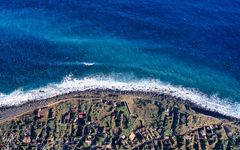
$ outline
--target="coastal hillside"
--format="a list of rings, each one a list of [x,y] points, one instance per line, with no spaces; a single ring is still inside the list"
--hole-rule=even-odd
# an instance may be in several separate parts
[[[195,106],[167,95],[154,95],[153,93],[129,92],[118,92],[98,91],[78,92],[68,94],[42,101],[30,102],[14,108],[2,108],[0,115],[1,117],[0,147],[3,149],[194,149],[198,150],[209,149],[239,149],[240,145],[240,129],[239,120],[225,116],[218,115],[216,118],[215,113]],[[10,114],[14,109],[16,114],[12,113],[12,116],[3,117],[5,113]]]
[[[0,0],[0,150],[63,150],[108,149],[181,150],[240,150],[240,0],[94,0]]]

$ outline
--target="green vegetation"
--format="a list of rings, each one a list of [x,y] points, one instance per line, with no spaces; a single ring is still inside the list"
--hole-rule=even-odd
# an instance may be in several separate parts
[[[97,137],[96,141],[96,145],[100,145],[104,142],[104,138],[102,137]]]
[[[171,134],[171,129],[167,127],[166,126],[165,133],[164,131],[165,136],[170,136]]]
[[[123,112],[125,116],[128,116],[129,114],[128,110],[126,106],[120,106],[115,109],[118,111],[119,111]]]
[[[0,143],[2,149],[31,149],[38,146],[38,143],[43,143],[43,147],[47,149],[62,149],[64,145],[70,149],[89,149],[90,145],[94,149],[103,149],[107,147],[110,149],[149,149],[153,147],[168,149],[185,149],[183,148],[193,149],[199,145],[199,149],[218,149],[222,147],[233,149],[239,147],[240,136],[239,127],[236,123],[228,122],[201,114],[192,110],[191,107],[186,107],[183,105],[171,103],[167,100],[156,101],[147,99],[132,99],[130,105],[122,100],[115,99],[81,100],[74,99],[60,102],[48,108],[44,108],[19,116],[16,120],[1,122],[0,127],[2,133]],[[184,145],[184,138],[186,141],[186,145]],[[207,132],[206,128],[212,131]],[[194,139],[199,136],[201,139]],[[192,143],[192,139],[196,140]],[[211,137],[216,136],[215,139]],[[215,145],[210,143],[217,143]]]
[[[99,115],[99,112],[97,111],[96,110],[93,114],[93,115],[96,119]]]
[[[55,129],[54,128],[54,120],[50,120],[52,121],[49,121],[48,125],[51,130]]]

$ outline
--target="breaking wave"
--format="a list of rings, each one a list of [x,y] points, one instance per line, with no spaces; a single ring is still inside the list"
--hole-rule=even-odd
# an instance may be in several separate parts
[[[110,77],[88,77],[81,79],[73,78],[72,76],[68,76],[63,79],[61,83],[57,84],[50,84],[44,87],[37,89],[26,91],[20,89],[15,91],[10,94],[6,94],[0,93],[0,106],[7,106],[18,105],[28,101],[39,100],[53,97],[57,95],[64,94],[75,91],[82,91],[92,89],[114,89],[128,91],[132,90],[139,91],[149,91],[172,95],[172,96],[180,98],[184,100],[188,100],[196,104],[211,110],[216,111],[222,114],[235,117],[240,119],[240,104],[236,102],[237,103],[232,103],[227,99],[221,99],[216,95],[209,96],[205,94],[194,89],[186,88],[179,86],[174,86],[170,84],[163,83],[158,80],[135,80],[127,82],[119,81],[115,80]]]
[[[86,62],[82,62],[83,65],[88,66],[92,66],[96,64],[97,63]]]
[[[57,66],[93,66],[98,64],[100,63],[90,62],[82,62],[77,61],[73,62],[58,62],[50,63],[50,65]]]

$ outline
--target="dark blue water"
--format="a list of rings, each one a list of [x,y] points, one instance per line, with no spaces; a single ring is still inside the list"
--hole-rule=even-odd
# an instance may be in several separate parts
[[[26,90],[34,89],[52,83],[60,82],[67,75],[72,74],[79,79],[88,76],[111,76],[117,80],[158,79],[163,82],[185,87],[194,88],[209,95],[217,94],[222,98],[228,98],[232,101],[240,101],[240,4],[240,0],[206,0],[202,1],[186,0],[130,0],[117,0],[113,1],[103,0],[43,0],[39,1],[21,0],[0,0],[0,93],[10,93],[19,88]],[[84,62],[97,63],[94,65],[84,65]]]

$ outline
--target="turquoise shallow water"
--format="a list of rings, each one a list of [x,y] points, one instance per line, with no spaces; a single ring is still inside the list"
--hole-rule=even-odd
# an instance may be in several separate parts
[[[197,2],[189,0],[181,1],[154,1],[134,0],[130,2],[122,0],[113,2],[109,1],[59,1],[55,0],[49,1],[1,1],[0,8],[0,93],[9,94],[20,88],[26,91],[39,88],[50,83],[58,83],[66,76],[70,74],[79,79],[91,76],[111,77],[118,81],[130,82],[130,80],[155,79],[177,86],[195,89],[210,96],[215,95],[232,103],[240,101],[240,44],[240,5],[239,1],[226,1],[228,0]]]

